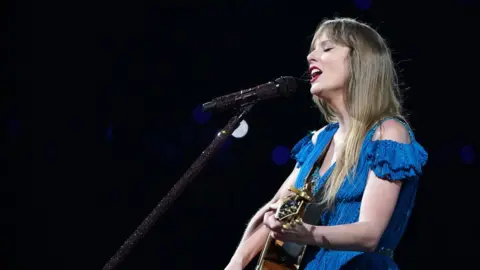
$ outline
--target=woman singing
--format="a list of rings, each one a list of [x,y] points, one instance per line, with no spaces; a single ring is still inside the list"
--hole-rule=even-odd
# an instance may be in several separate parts
[[[369,26],[350,18],[340,18],[322,22],[312,40],[310,53],[307,58],[311,77],[311,95],[329,124],[304,138],[292,149],[292,156],[298,161],[293,171],[272,199],[253,216],[235,253],[226,269],[243,269],[262,249],[269,234],[276,239],[308,246],[302,261],[301,269],[399,269],[393,260],[393,253],[400,240],[405,229],[414,203],[419,176],[427,160],[427,153],[415,139],[412,130],[402,116],[402,110],[398,94],[396,73],[389,49],[381,36]],[[289,194],[289,187],[301,188],[311,169],[314,182],[313,193],[322,207],[318,223],[312,224],[303,223],[284,230],[281,222],[275,219],[274,214],[279,200]]]

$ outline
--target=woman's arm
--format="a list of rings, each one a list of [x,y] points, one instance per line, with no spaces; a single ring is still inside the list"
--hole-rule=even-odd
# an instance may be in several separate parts
[[[288,230],[282,229],[281,224],[274,218],[272,210],[266,214],[266,224],[273,232],[273,237],[286,241],[293,241],[305,244],[314,245],[331,249],[365,251],[373,251],[376,247],[386,228],[389,222],[396,205],[401,186],[401,181],[389,181],[379,178],[370,170],[361,204],[358,222],[343,225],[331,226],[317,226],[306,224],[300,225]],[[408,132],[403,125],[395,121],[387,121],[382,124],[382,139],[391,140],[407,144],[410,140]]]
[[[387,181],[379,178],[370,172],[364,194],[362,200],[358,222],[350,224],[333,226],[313,226],[312,231],[314,244],[323,247],[333,249],[364,251],[374,251],[388,224],[396,204],[401,185],[401,181],[393,182]]]

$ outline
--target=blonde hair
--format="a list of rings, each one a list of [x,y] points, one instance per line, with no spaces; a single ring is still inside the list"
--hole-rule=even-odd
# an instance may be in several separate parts
[[[338,18],[324,21],[318,27],[311,44],[312,50],[320,36],[324,34],[335,44],[350,47],[349,60],[349,72],[347,90],[345,97],[347,110],[351,118],[348,125],[343,149],[337,159],[335,168],[322,190],[322,198],[321,203],[330,208],[334,205],[336,196],[345,179],[355,173],[361,148],[366,134],[373,125],[384,117],[396,116],[403,119],[402,115],[399,90],[397,82],[397,77],[390,51],[383,38],[373,29],[369,26],[356,20],[348,18]],[[337,117],[333,109],[324,101],[314,95],[313,100],[323,114],[327,122],[338,122]]]

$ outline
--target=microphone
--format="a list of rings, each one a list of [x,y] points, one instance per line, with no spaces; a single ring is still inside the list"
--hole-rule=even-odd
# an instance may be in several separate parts
[[[248,89],[218,97],[209,102],[202,104],[203,111],[212,110],[222,110],[239,107],[250,104],[253,102],[276,97],[282,96],[286,97],[296,91],[297,86],[296,79],[290,76],[283,76],[275,80],[249,89]]]

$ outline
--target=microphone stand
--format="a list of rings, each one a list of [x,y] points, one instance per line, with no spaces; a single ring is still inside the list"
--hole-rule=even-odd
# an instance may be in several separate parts
[[[228,138],[238,126],[245,116],[251,109],[255,103],[254,101],[239,108],[234,116],[232,116],[226,125],[216,136],[210,144],[193,163],[176,183],[154,208],[149,214],[123,244],[104,266],[102,270],[109,270],[113,269],[120,264],[141,238],[145,236],[148,231],[155,223],[158,219],[181,194],[188,184],[194,179],[207,163],[216,153]]]

